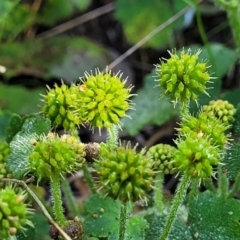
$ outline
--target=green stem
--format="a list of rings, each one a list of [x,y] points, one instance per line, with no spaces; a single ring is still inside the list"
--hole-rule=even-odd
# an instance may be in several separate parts
[[[156,208],[159,212],[162,212],[164,207],[163,204],[163,182],[164,174],[161,172],[160,172],[156,174],[155,185],[154,197]]]
[[[190,187],[191,189],[189,193],[189,197],[190,201],[193,201],[197,198],[198,194],[199,190],[198,192],[200,180],[196,178],[197,179],[193,179]]]
[[[107,143],[111,148],[115,148],[118,144],[118,135],[119,129],[118,125],[113,125],[112,127],[107,129],[108,136],[107,137]]]
[[[166,240],[169,234],[172,227],[177,214],[178,209],[180,205],[184,199],[185,196],[190,182],[189,176],[185,173],[182,177],[179,184],[178,183],[177,191],[173,199],[173,200],[169,216],[168,217],[166,224],[164,228],[161,237],[160,235],[160,240]]]
[[[65,198],[66,196],[67,202],[66,200],[68,208],[71,213],[75,216],[79,216],[80,214],[79,209],[77,205],[73,195],[72,192],[72,191],[68,182],[65,178],[61,180],[62,184],[62,188]]]
[[[223,173],[221,165],[218,165],[218,180],[219,192],[222,197],[226,198],[228,193],[228,180],[226,174],[227,173]]]
[[[85,179],[88,184],[89,187],[92,193],[92,194],[96,194],[97,193],[93,178],[92,177],[91,173],[89,171],[88,167],[86,163],[83,163],[82,169],[84,174]]]
[[[119,235],[118,240],[124,240],[125,238],[126,227],[127,215],[127,204],[123,204],[125,203],[121,204],[120,217],[120,222]]]
[[[205,32],[204,26],[202,21],[201,14],[199,7],[198,0],[195,0],[196,19],[197,20],[198,30],[199,30],[200,36],[204,45],[205,46],[208,53],[211,64],[214,72],[218,72],[216,70],[216,66],[213,54],[211,50],[210,45],[208,41],[207,36]]]
[[[217,194],[217,190],[213,183],[211,178],[207,178],[204,180],[204,184],[206,188],[210,191],[215,194],[216,192]]]
[[[53,207],[56,220],[60,225],[63,225],[65,221],[65,218],[63,213],[62,198],[61,191],[60,180],[60,176],[57,174],[52,174],[51,179],[51,190],[53,202]]]
[[[240,172],[239,172],[231,189],[231,190],[228,195],[228,198],[234,197],[236,195],[240,188]]]

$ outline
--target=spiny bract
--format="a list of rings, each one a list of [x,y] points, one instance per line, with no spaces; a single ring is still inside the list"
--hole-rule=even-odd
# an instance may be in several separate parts
[[[108,148],[105,144],[101,144],[100,151],[100,158],[95,163],[95,169],[99,175],[100,189],[103,188],[107,196],[108,194],[115,199],[119,199],[124,202],[129,201],[136,201],[141,199],[145,199],[147,195],[147,191],[152,188],[153,181],[153,177],[154,173],[152,169],[152,160],[147,157],[142,155],[141,153],[137,153],[134,149],[128,148],[121,146],[114,150]]]
[[[84,144],[80,143],[78,139],[72,136],[66,135],[59,137],[53,133],[49,133],[48,135],[43,137],[38,141],[34,144],[34,148],[33,152],[29,155],[29,171],[34,173],[40,178],[51,178],[51,175],[54,174],[64,175],[66,173],[71,173],[81,168],[83,162],[85,161],[84,156],[85,156],[84,149]]]
[[[184,104],[191,99],[197,101],[198,95],[202,93],[206,93],[206,83],[210,81],[211,78],[207,71],[207,67],[206,63],[202,62],[198,62],[200,51],[196,51],[193,55],[189,49],[186,53],[184,50],[180,53],[180,56],[175,53],[169,51],[170,58],[164,62],[165,61],[161,61],[160,65],[157,65],[156,68],[158,72],[159,82],[160,86],[164,89],[166,95],[169,95],[175,103],[179,101]]]
[[[97,70],[95,75],[91,74],[85,74],[86,80],[78,87],[80,90],[79,108],[78,112],[85,120],[88,123],[93,127],[97,127],[100,128],[105,127],[109,128],[114,124],[119,124],[122,117],[126,115],[126,111],[130,108],[129,98],[131,88],[125,88],[124,86],[126,81],[121,81],[119,74],[113,75],[112,76],[110,72],[102,73]]]
[[[147,155],[150,158],[154,161],[153,168],[156,171],[160,171],[164,173],[165,174],[173,174],[176,170],[176,168],[174,166],[174,161],[173,161],[175,150],[176,152],[176,148],[170,145],[166,144],[158,144],[154,146],[153,146],[148,150]]]

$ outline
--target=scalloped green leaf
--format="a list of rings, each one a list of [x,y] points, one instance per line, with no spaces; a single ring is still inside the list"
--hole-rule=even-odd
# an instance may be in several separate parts
[[[156,87],[157,83],[152,76],[157,74],[153,71],[152,73],[147,75],[145,79],[143,88],[138,91],[137,94],[132,100],[134,104],[134,108],[137,110],[132,110],[128,111],[127,115],[133,119],[126,117],[122,119],[123,129],[129,134],[133,136],[137,134],[143,127],[149,124],[154,124],[159,125],[163,124],[169,120],[173,117],[178,115],[178,109],[174,107],[170,100],[165,97],[160,98],[162,91],[161,87]]]
[[[127,220],[126,232],[127,232],[126,236],[126,240],[132,240],[136,239],[141,240],[145,240],[145,231],[148,226],[148,225],[147,221],[143,218],[139,216],[134,216],[130,218],[128,222]]]
[[[208,191],[206,191],[198,196],[198,198],[194,201],[192,201],[189,207],[190,209],[188,222],[190,226],[190,231],[192,232],[193,236],[197,236],[197,240],[233,240],[240,239],[240,202],[235,199],[229,199],[214,195]]]
[[[85,219],[84,225],[85,233],[85,234],[96,237],[108,237],[110,233],[114,233],[118,232],[119,227],[119,223],[120,203],[119,201],[115,201],[109,197],[103,198],[98,195],[93,195],[92,197],[85,202],[85,207],[87,211],[89,214]]]
[[[224,157],[223,162],[224,165],[222,166],[223,170],[223,171],[227,172],[227,175],[229,179],[234,180],[240,171],[240,142],[235,142],[231,144],[227,150]]]
[[[16,238],[18,240],[24,240],[35,239],[36,235],[36,231],[34,227],[30,226],[25,226],[25,229],[27,229],[23,232],[21,232],[17,233]]]
[[[145,240],[159,240],[167,218],[165,217],[154,214],[150,215],[147,215],[146,218],[147,219],[149,224],[149,228],[146,231],[146,236]],[[177,219],[176,219],[169,235],[168,240],[193,240],[193,239],[189,230],[187,227],[181,220]]]
[[[38,116],[36,117],[30,117],[26,119],[22,127],[21,131],[16,134],[14,138],[10,143],[11,153],[7,161],[7,167],[8,169],[12,174],[14,178],[21,179],[23,175],[27,173],[29,165],[28,158],[30,153],[32,152],[33,148],[32,144],[30,143],[31,139],[35,139],[37,138],[42,134],[46,134],[49,132],[50,128],[50,122],[48,119]]]
[[[130,43],[135,44],[156,28],[161,24],[168,20],[176,13],[188,5],[184,1],[152,0],[147,1],[145,0],[118,0],[116,4],[116,18],[122,23],[124,32],[127,38]],[[159,33],[150,39],[145,45],[155,48],[159,48],[164,45],[173,43],[173,34],[175,30],[179,29],[183,24],[183,16],[171,24],[165,28]],[[145,23],[147,18],[147,24]]]

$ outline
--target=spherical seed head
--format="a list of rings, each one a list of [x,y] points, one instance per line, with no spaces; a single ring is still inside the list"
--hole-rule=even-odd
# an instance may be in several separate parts
[[[203,179],[209,177],[214,174],[213,170],[213,166],[216,166],[219,162],[221,151],[216,147],[212,145],[208,138],[196,133],[197,132],[191,132],[183,139],[179,139],[177,142],[177,149],[175,153],[175,157],[174,159],[176,166],[177,170],[181,172],[186,172],[190,177]]]
[[[29,225],[31,224],[29,220],[28,219],[28,215],[30,211],[27,206],[24,202],[26,196],[25,192],[24,192],[20,190],[16,191],[10,186],[0,190],[0,217],[1,215],[0,222],[0,239],[10,239],[10,235],[15,235],[19,229],[21,232],[27,224]]]
[[[66,173],[71,173],[81,168],[83,162],[85,161],[84,156],[85,156],[84,149],[84,145],[77,140],[74,136],[64,135],[60,137],[54,134],[49,134],[46,136],[44,136],[38,141],[29,157],[29,172],[34,172],[39,179],[44,178],[51,178],[52,174],[56,174],[63,175]]]
[[[236,109],[235,108],[232,104],[225,100],[211,100],[208,105],[204,105],[203,108],[203,112],[204,112],[210,116],[214,116],[222,121],[222,122],[227,124],[228,125],[233,123],[234,121],[234,114],[236,113]]]
[[[4,141],[5,142],[0,142],[0,178],[11,178],[11,174],[6,168],[6,161],[10,153],[10,148],[8,143]],[[4,185],[4,183],[2,182],[0,182],[0,187],[3,187]]]
[[[43,102],[45,103],[42,109],[43,114],[51,120],[53,126],[56,127],[62,127],[66,130],[74,129],[77,125],[81,124],[83,120],[82,120],[81,116],[74,114],[76,110],[76,103],[79,96],[79,89],[73,86],[69,87],[63,83],[60,87],[56,85],[55,84],[55,88],[49,90],[45,96],[44,95]]]
[[[191,116],[184,118],[181,124],[181,128],[178,129],[180,133],[180,134],[183,138],[193,131],[194,132],[199,136],[207,137],[209,142],[213,145],[218,147],[219,149],[223,149],[225,144],[226,144],[228,139],[225,133],[228,127],[227,125],[222,123],[220,120],[213,116],[210,116],[204,112],[200,112],[197,117]]]
[[[130,104],[129,100],[131,88],[125,88],[124,86],[126,81],[122,81],[120,78],[120,74],[112,75],[108,70],[106,73],[102,73],[97,70],[95,75],[91,74],[85,74],[85,80],[79,87],[81,94],[79,102],[79,113],[92,127],[96,127],[100,128],[104,127],[109,128],[114,124],[119,124],[122,117],[126,115],[126,111],[130,108]]]
[[[159,72],[158,76],[160,81],[159,84],[164,90],[166,95],[169,95],[170,97],[175,103],[179,101],[184,104],[191,99],[197,102],[198,95],[202,93],[206,93],[206,83],[210,81],[211,78],[207,71],[207,67],[206,63],[197,61],[201,51],[195,52],[193,55],[189,49],[186,53],[184,50],[178,55],[173,52],[169,52],[171,57],[165,61],[161,61],[160,65],[156,66],[158,72]]]
[[[153,164],[152,160],[130,148],[126,148],[122,146],[119,147],[114,150],[109,150],[105,144],[101,144],[100,151],[100,156],[99,160],[95,162],[95,168],[99,176],[100,189],[104,189],[105,193],[115,199],[120,199],[122,202],[133,201],[133,202],[141,199],[145,199],[148,191],[152,188],[153,178],[154,173],[152,169]]]
[[[174,154],[176,150],[176,148],[170,145],[166,144],[158,144],[154,146],[153,146],[148,150],[147,155],[150,158],[154,160],[153,169],[156,171],[160,171],[164,173],[165,174],[171,174],[175,173],[176,170],[173,159],[174,158]]]

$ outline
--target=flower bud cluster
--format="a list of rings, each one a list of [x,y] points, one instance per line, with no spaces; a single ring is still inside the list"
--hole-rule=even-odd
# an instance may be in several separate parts
[[[197,101],[198,95],[202,93],[206,93],[206,83],[210,81],[210,76],[207,71],[207,67],[206,63],[197,61],[201,51],[191,54],[190,50],[186,52],[183,50],[180,54],[180,56],[175,53],[169,51],[170,58],[164,62],[162,61],[160,65],[157,65],[157,70],[159,73],[160,85],[164,90],[164,94],[169,95],[174,102],[178,102],[179,101],[184,104],[191,99]]]
[[[84,156],[85,156],[84,149],[84,145],[78,141],[78,139],[72,136],[66,135],[59,137],[53,133],[49,133],[48,135],[43,137],[38,141],[34,144],[34,148],[33,152],[29,155],[29,171],[34,173],[40,178],[50,178],[52,174],[57,174],[61,175],[72,172],[80,168],[81,168],[83,162],[85,161]]]
[[[56,84],[54,89],[49,89],[47,95],[43,96],[44,98],[43,100],[45,104],[44,105],[42,109],[43,114],[45,114],[51,121],[54,127],[63,127],[65,130],[74,129],[76,125],[78,125],[82,123],[82,118],[73,113],[76,111],[75,105],[78,98],[79,93],[79,89],[78,89],[74,87],[69,87],[62,83],[62,84],[59,88]]]
[[[233,123],[234,121],[234,116],[236,112],[236,110],[234,106],[227,101],[221,100],[211,100],[208,105],[204,105],[203,108],[203,112],[204,112],[209,116],[214,116],[222,121],[228,125]]]
[[[174,156],[176,149],[176,148],[170,145],[166,144],[158,144],[154,146],[153,146],[148,150],[147,155],[150,158],[154,161],[153,168],[156,171],[160,171],[164,173],[165,174],[171,174],[175,173],[176,170],[174,162]]]
[[[6,168],[6,161],[10,153],[10,148],[8,143],[6,142],[0,142],[0,178],[11,178],[11,175]],[[1,187],[5,184],[2,182],[0,182],[0,187]]]
[[[9,186],[5,188],[0,190],[0,239],[10,239],[10,236],[15,235],[16,235],[17,231],[19,231],[23,230],[27,223],[29,225],[31,224],[29,220],[28,219],[28,213],[30,213],[30,211],[27,206],[24,202],[26,198],[26,194],[23,192],[16,193],[14,189]]]
[[[128,148],[121,146],[114,150],[110,149],[103,143],[100,148],[100,158],[95,163],[95,169],[99,175],[100,189],[103,188],[106,194],[109,195],[115,199],[119,199],[123,202],[131,201],[135,201],[146,198],[148,189],[149,190],[152,188],[154,171],[153,173],[152,167],[153,163],[152,160],[147,157],[142,155],[141,153],[137,153],[134,149]]]

